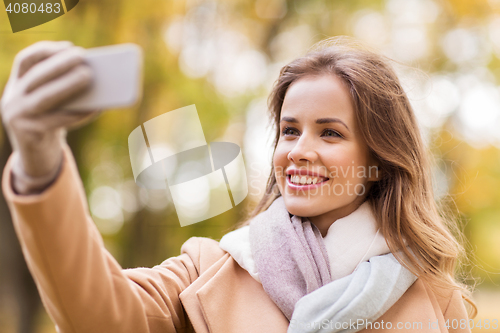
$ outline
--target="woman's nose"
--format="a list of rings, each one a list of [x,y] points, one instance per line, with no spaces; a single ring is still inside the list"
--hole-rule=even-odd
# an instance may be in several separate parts
[[[309,162],[310,163],[314,163],[318,159],[318,155],[315,150],[313,141],[309,139],[306,136],[302,135],[295,145],[288,154],[288,159],[296,164],[305,163]]]

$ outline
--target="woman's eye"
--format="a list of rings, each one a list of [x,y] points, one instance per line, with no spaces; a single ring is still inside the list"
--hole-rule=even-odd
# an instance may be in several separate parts
[[[286,127],[282,130],[282,134],[285,135],[298,135],[298,131],[295,129],[290,127]]]
[[[330,137],[342,137],[342,135],[341,135],[336,131],[329,129],[327,129],[323,132],[323,136]]]

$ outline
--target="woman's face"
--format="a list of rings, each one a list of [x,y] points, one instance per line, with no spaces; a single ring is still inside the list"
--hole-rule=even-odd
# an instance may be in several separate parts
[[[281,109],[280,136],[273,160],[278,187],[288,210],[293,215],[307,217],[319,227],[314,220],[328,220],[331,224],[337,219],[348,215],[361,204],[368,190],[369,181],[377,180],[378,174],[375,163],[369,158],[368,148],[362,139],[356,123],[354,107],[348,88],[338,77],[330,75],[308,76],[295,81],[288,89]]]

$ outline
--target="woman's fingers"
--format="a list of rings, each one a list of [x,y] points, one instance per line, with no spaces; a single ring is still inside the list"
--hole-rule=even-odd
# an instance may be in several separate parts
[[[42,41],[34,44],[26,48],[19,52],[15,59],[13,68],[14,68],[13,74],[15,78],[20,78],[33,66],[37,63],[59,52],[72,46],[73,44],[67,41],[58,42],[46,41]]]
[[[35,64],[23,77],[20,81],[20,83],[24,88],[25,93],[29,93],[44,84],[58,77],[78,65],[83,63],[84,59],[83,57],[84,49],[77,47],[72,47],[59,52],[48,58]]]
[[[60,110],[46,114],[39,115],[28,118],[27,117],[22,125],[24,131],[35,133],[46,132],[52,132],[61,128],[75,128],[97,117],[101,113],[93,111],[71,112],[63,110]]]
[[[83,92],[90,84],[92,80],[92,73],[90,68],[85,65],[79,65],[66,73],[53,80],[46,83],[26,96],[28,99],[29,106],[27,112],[33,114],[41,114],[51,110],[55,109],[63,103],[79,93]]]

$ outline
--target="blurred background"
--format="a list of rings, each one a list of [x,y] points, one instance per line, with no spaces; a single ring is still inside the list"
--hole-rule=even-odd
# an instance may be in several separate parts
[[[474,294],[479,310],[478,319],[500,320],[500,0],[353,0],[347,1],[301,0],[210,0],[140,0],[82,0],[74,10],[52,22],[15,34],[11,32],[4,5],[0,6],[0,90],[5,86],[15,53],[38,40],[67,40],[87,48],[127,42],[141,44],[145,54],[144,93],[142,102],[136,108],[106,112],[92,124],[70,133],[68,140],[77,161],[84,184],[93,218],[104,238],[106,247],[125,268],[143,266],[150,267],[179,254],[181,244],[193,235],[219,239],[248,214],[262,194],[270,168],[272,128],[268,125],[266,98],[283,65],[306,52],[314,43],[331,36],[346,35],[354,37],[397,61],[396,68],[415,108],[425,140],[435,157],[434,176],[437,197],[457,213],[457,220],[465,234],[472,264],[465,268],[476,280],[467,279],[467,283],[478,283]],[[249,197],[236,208],[206,221],[181,228],[168,192],[141,189],[134,184],[126,140],[131,131],[145,121],[164,113],[191,104],[196,105],[207,141],[230,141],[242,146],[249,182]],[[54,327],[41,305],[36,288],[24,262],[3,197],[0,203],[0,332],[55,333]],[[0,134],[0,166],[4,165],[11,151],[2,129]]]

